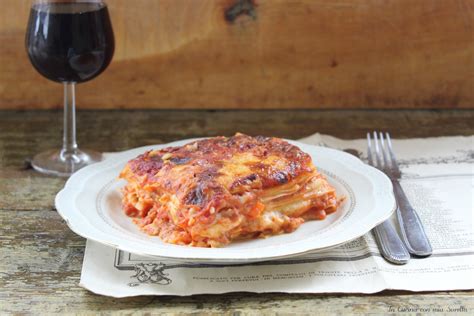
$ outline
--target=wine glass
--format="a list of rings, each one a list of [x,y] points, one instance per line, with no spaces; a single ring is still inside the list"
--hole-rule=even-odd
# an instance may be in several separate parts
[[[36,155],[32,161],[33,168],[42,173],[59,176],[68,176],[83,167],[101,160],[101,154],[93,151],[79,149],[76,141],[75,92],[75,85],[93,79],[104,71],[111,62],[114,52],[114,37],[107,7],[104,1],[96,0],[35,0],[32,5],[30,13],[26,37],[26,45],[29,58],[35,69],[47,79],[64,84],[64,105],[63,144],[61,149],[44,152]]]

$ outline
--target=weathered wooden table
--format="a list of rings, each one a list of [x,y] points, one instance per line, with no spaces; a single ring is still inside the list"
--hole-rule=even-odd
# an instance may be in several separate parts
[[[473,291],[419,293],[387,291],[375,295],[317,294],[313,295],[236,293],[221,295],[201,295],[189,297],[143,297],[116,299],[95,295],[78,286],[85,244],[85,240],[71,232],[54,209],[54,197],[66,180],[39,175],[28,167],[26,159],[43,150],[61,146],[61,111],[0,111],[0,309],[0,313],[34,314],[60,312],[109,312],[194,313],[198,315],[221,314],[327,314],[366,313],[379,314],[414,306],[433,307],[463,306],[474,312]],[[238,131],[251,134],[266,134],[296,139],[317,132],[344,138],[362,138],[367,131],[377,129],[389,131],[398,138],[474,134],[474,111],[320,111],[86,111],[78,113],[78,139],[81,146],[107,151],[119,151],[143,145],[167,142],[179,139],[200,136],[230,135]]]

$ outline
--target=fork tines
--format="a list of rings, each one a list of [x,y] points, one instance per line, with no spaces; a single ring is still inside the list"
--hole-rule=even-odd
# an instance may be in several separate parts
[[[373,134],[373,140],[375,149],[375,153],[372,147],[372,143],[371,134],[367,132],[368,154],[368,160],[370,164],[380,169],[383,169],[387,173],[393,173],[394,176],[399,173],[399,169],[393,149],[391,139],[389,133],[385,133],[385,138],[383,133],[381,132],[378,133],[374,131]],[[373,156],[374,156],[375,154],[375,160]]]

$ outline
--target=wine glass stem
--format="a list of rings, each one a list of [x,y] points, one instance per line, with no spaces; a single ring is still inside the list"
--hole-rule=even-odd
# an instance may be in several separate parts
[[[75,97],[75,83],[69,83],[65,82],[64,85],[64,99],[63,140],[63,146],[61,152],[61,159],[68,161],[77,159],[79,157],[76,156],[78,147],[76,141],[76,120]]]

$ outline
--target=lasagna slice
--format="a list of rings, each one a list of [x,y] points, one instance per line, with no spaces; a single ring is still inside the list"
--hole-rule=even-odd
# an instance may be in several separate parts
[[[123,189],[123,210],[128,216],[133,217],[136,224],[149,235],[159,236],[163,241],[174,244],[204,247],[221,247],[234,240],[254,238],[292,232],[306,220],[322,220],[329,214],[336,211],[339,201],[334,189],[316,169],[309,155],[282,139],[258,136],[253,137],[237,133],[234,137],[217,137],[196,141],[183,146],[149,151],[128,162],[119,176],[128,182]]]

